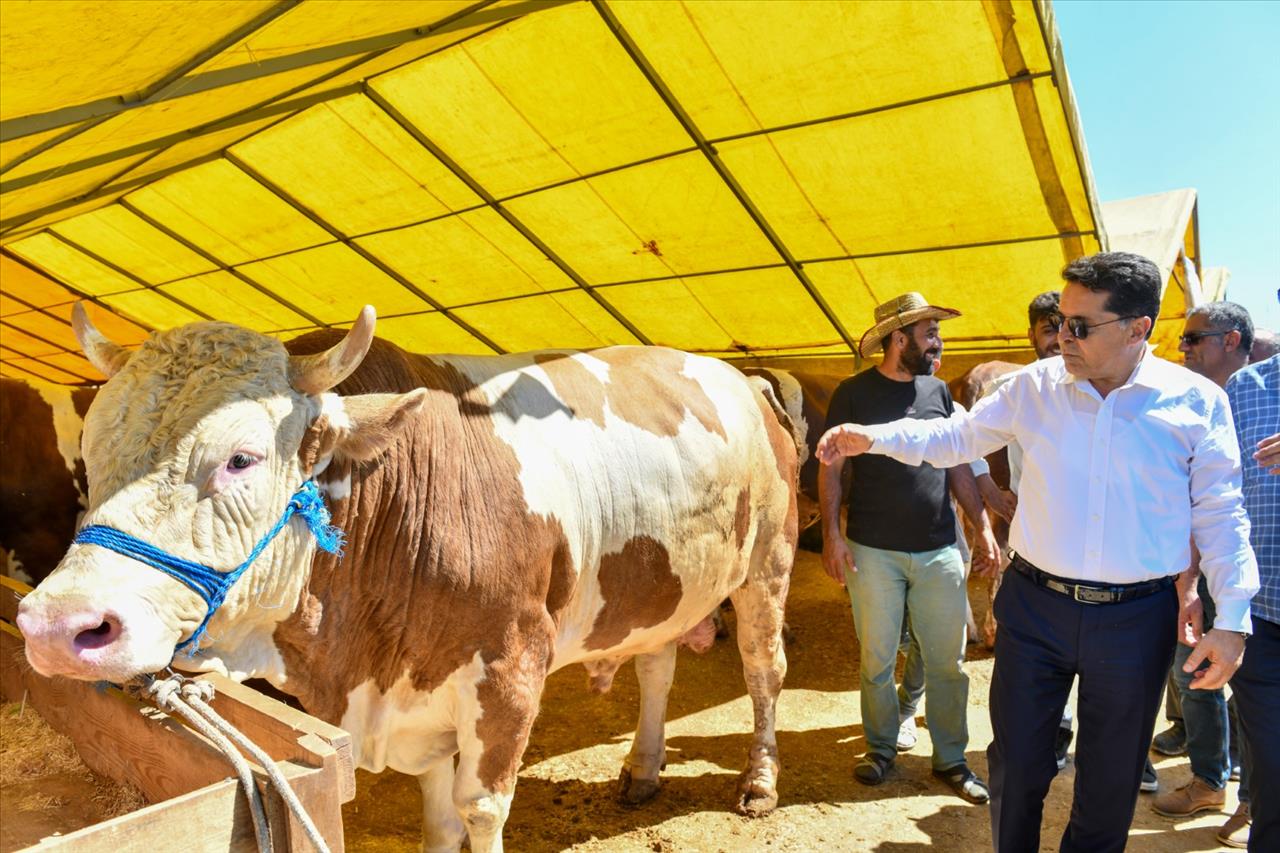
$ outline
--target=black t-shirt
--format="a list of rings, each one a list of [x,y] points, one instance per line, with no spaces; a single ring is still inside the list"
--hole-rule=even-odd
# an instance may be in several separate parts
[[[955,543],[955,518],[947,492],[946,471],[927,464],[909,466],[882,455],[869,453],[852,458],[852,487],[847,497],[848,509],[847,536],[854,541],[870,547],[905,552],[929,551]],[[941,380],[931,376],[918,376],[911,382],[894,381],[885,376],[874,366],[842,382],[832,396],[825,428],[845,423],[880,424],[907,417],[925,420],[950,416],[954,410],[949,390]]]

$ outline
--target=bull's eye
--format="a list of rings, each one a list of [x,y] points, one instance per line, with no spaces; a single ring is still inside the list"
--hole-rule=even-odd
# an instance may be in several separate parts
[[[244,453],[235,453],[227,463],[227,469],[233,471],[240,471],[251,467],[257,460],[253,457]]]

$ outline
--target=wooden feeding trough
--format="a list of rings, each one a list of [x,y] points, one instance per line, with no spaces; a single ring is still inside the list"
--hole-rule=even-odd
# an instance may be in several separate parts
[[[122,850],[247,851],[257,850],[250,809],[225,757],[212,743],[175,718],[118,690],[66,679],[41,677],[26,664],[22,638],[14,623],[18,598],[31,590],[24,585],[0,576],[0,694],[8,701],[22,701],[39,713],[54,730],[70,738],[85,765],[102,776],[139,789],[151,806],[67,834],[47,837],[27,851],[73,850],[77,853],[118,853]],[[215,685],[214,710],[273,758],[333,852],[344,850],[341,805],[356,795],[349,734],[225,677],[208,674],[198,677]],[[312,850],[301,825],[266,781],[266,774],[255,764],[254,775],[263,796],[275,850]]]

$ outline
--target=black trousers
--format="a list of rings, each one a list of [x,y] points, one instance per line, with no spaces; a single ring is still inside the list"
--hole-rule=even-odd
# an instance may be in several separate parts
[[[995,738],[988,750],[994,847],[1000,853],[1029,853],[1039,850],[1043,800],[1057,772],[1053,739],[1074,679],[1079,677],[1075,787],[1071,817],[1059,849],[1065,853],[1117,853],[1125,847],[1161,695],[1173,656],[1178,606],[1173,588],[1132,601],[1115,604],[1084,604],[1040,586],[1017,571],[1008,571],[993,606],[999,624],[989,705]]]
[[[1253,634],[1247,641],[1243,663],[1230,682],[1237,705],[1244,748],[1248,754],[1251,824],[1249,851],[1280,851],[1280,625],[1254,616]]]

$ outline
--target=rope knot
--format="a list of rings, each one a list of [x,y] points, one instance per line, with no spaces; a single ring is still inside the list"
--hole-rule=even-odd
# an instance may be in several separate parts
[[[179,691],[181,687],[181,676],[175,675],[169,678],[153,680],[148,686],[146,691],[153,699],[158,707],[169,712],[174,709],[173,701],[174,697]]]
[[[183,698],[189,701],[194,700],[202,701],[207,703],[213,699],[215,692],[213,685],[209,682],[184,679],[180,691]]]

